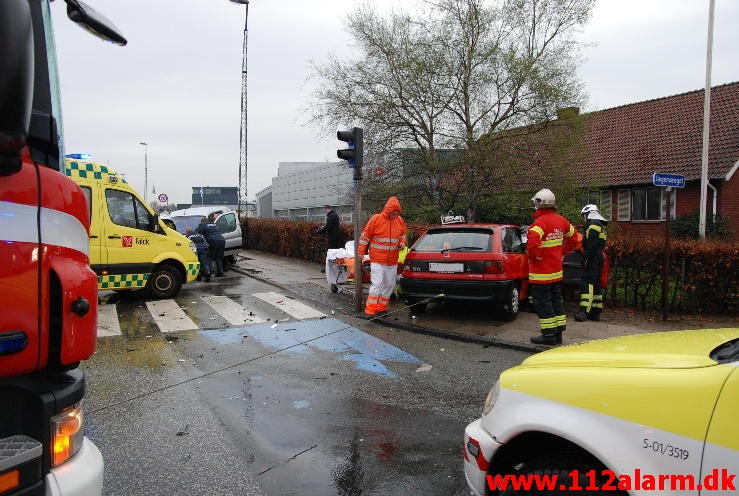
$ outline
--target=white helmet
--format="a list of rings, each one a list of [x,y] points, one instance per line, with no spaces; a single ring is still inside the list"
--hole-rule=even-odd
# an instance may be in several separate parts
[[[547,189],[543,189],[538,192],[535,195],[531,200],[532,200],[536,209],[547,208],[554,208],[555,204],[555,195],[551,190]]]
[[[593,204],[589,204],[585,206],[584,206],[581,211],[581,215],[587,217],[587,215],[591,212],[599,212],[599,210],[597,206]]]
[[[581,215],[588,219],[600,220],[604,221],[605,220],[600,213],[598,207],[593,204],[589,204],[583,207],[581,211]]]

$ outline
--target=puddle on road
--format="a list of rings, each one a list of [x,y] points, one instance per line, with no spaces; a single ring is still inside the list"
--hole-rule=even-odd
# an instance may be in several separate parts
[[[266,348],[273,350],[282,350],[277,354],[285,356],[307,356],[319,351],[338,353],[340,359],[354,362],[355,368],[378,375],[392,377],[397,377],[383,362],[393,362],[413,364],[421,364],[420,360],[412,355],[358,329],[351,327],[336,319],[325,319],[296,322],[282,322],[275,328],[268,324],[245,327],[202,331],[200,334],[221,345],[234,345],[243,344],[253,339]],[[330,332],[334,333],[324,337],[320,337]]]
[[[464,428],[463,423],[433,412],[378,403],[370,399],[360,399],[339,391],[318,390],[302,384],[286,382],[284,376],[250,375],[248,369],[231,377],[229,381],[213,381],[200,391],[222,411],[229,428],[244,436],[250,471],[257,475],[260,484],[267,494],[314,494],[347,496],[401,494],[419,494],[445,496],[466,494],[463,475],[459,468],[459,440]],[[262,373],[259,367],[255,365],[250,368],[255,372]]]

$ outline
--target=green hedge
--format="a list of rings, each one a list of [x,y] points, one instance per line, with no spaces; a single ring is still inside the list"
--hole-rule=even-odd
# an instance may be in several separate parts
[[[682,240],[674,240],[670,267],[669,304],[671,313],[686,314],[712,314],[735,315],[739,312],[739,245],[734,242]],[[664,259],[663,242],[656,239],[636,240],[623,236],[617,236],[609,239],[607,249],[611,263],[611,273],[606,295],[606,302],[639,310],[656,311],[661,310],[662,276]],[[249,218],[243,224],[244,244],[247,248],[304,260],[322,263],[325,257],[326,237],[313,233],[320,224],[307,222]],[[413,242],[424,226],[409,228],[409,245]],[[342,225],[344,240],[353,239],[353,230],[351,225]]]

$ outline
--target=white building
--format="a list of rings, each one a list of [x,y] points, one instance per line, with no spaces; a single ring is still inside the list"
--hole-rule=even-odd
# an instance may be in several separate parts
[[[324,205],[331,205],[339,215],[343,224],[352,222],[353,200],[353,170],[347,166],[346,162],[331,163],[327,162],[279,162],[278,176],[272,179],[271,194],[271,216],[266,212],[266,208],[260,208],[258,216],[320,222],[325,220]],[[264,202],[257,201],[258,205],[262,203],[267,206],[266,196],[269,192],[265,189],[259,192]]]

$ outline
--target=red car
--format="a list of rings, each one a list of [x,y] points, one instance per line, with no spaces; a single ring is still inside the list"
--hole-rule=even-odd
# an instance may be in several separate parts
[[[485,224],[448,224],[429,229],[417,241],[407,255],[399,282],[407,303],[425,307],[422,301],[442,294],[445,300],[470,300],[493,305],[505,317],[512,320],[518,315],[519,302],[527,297],[528,283],[528,268],[525,245],[522,239],[520,227],[513,225]]]

